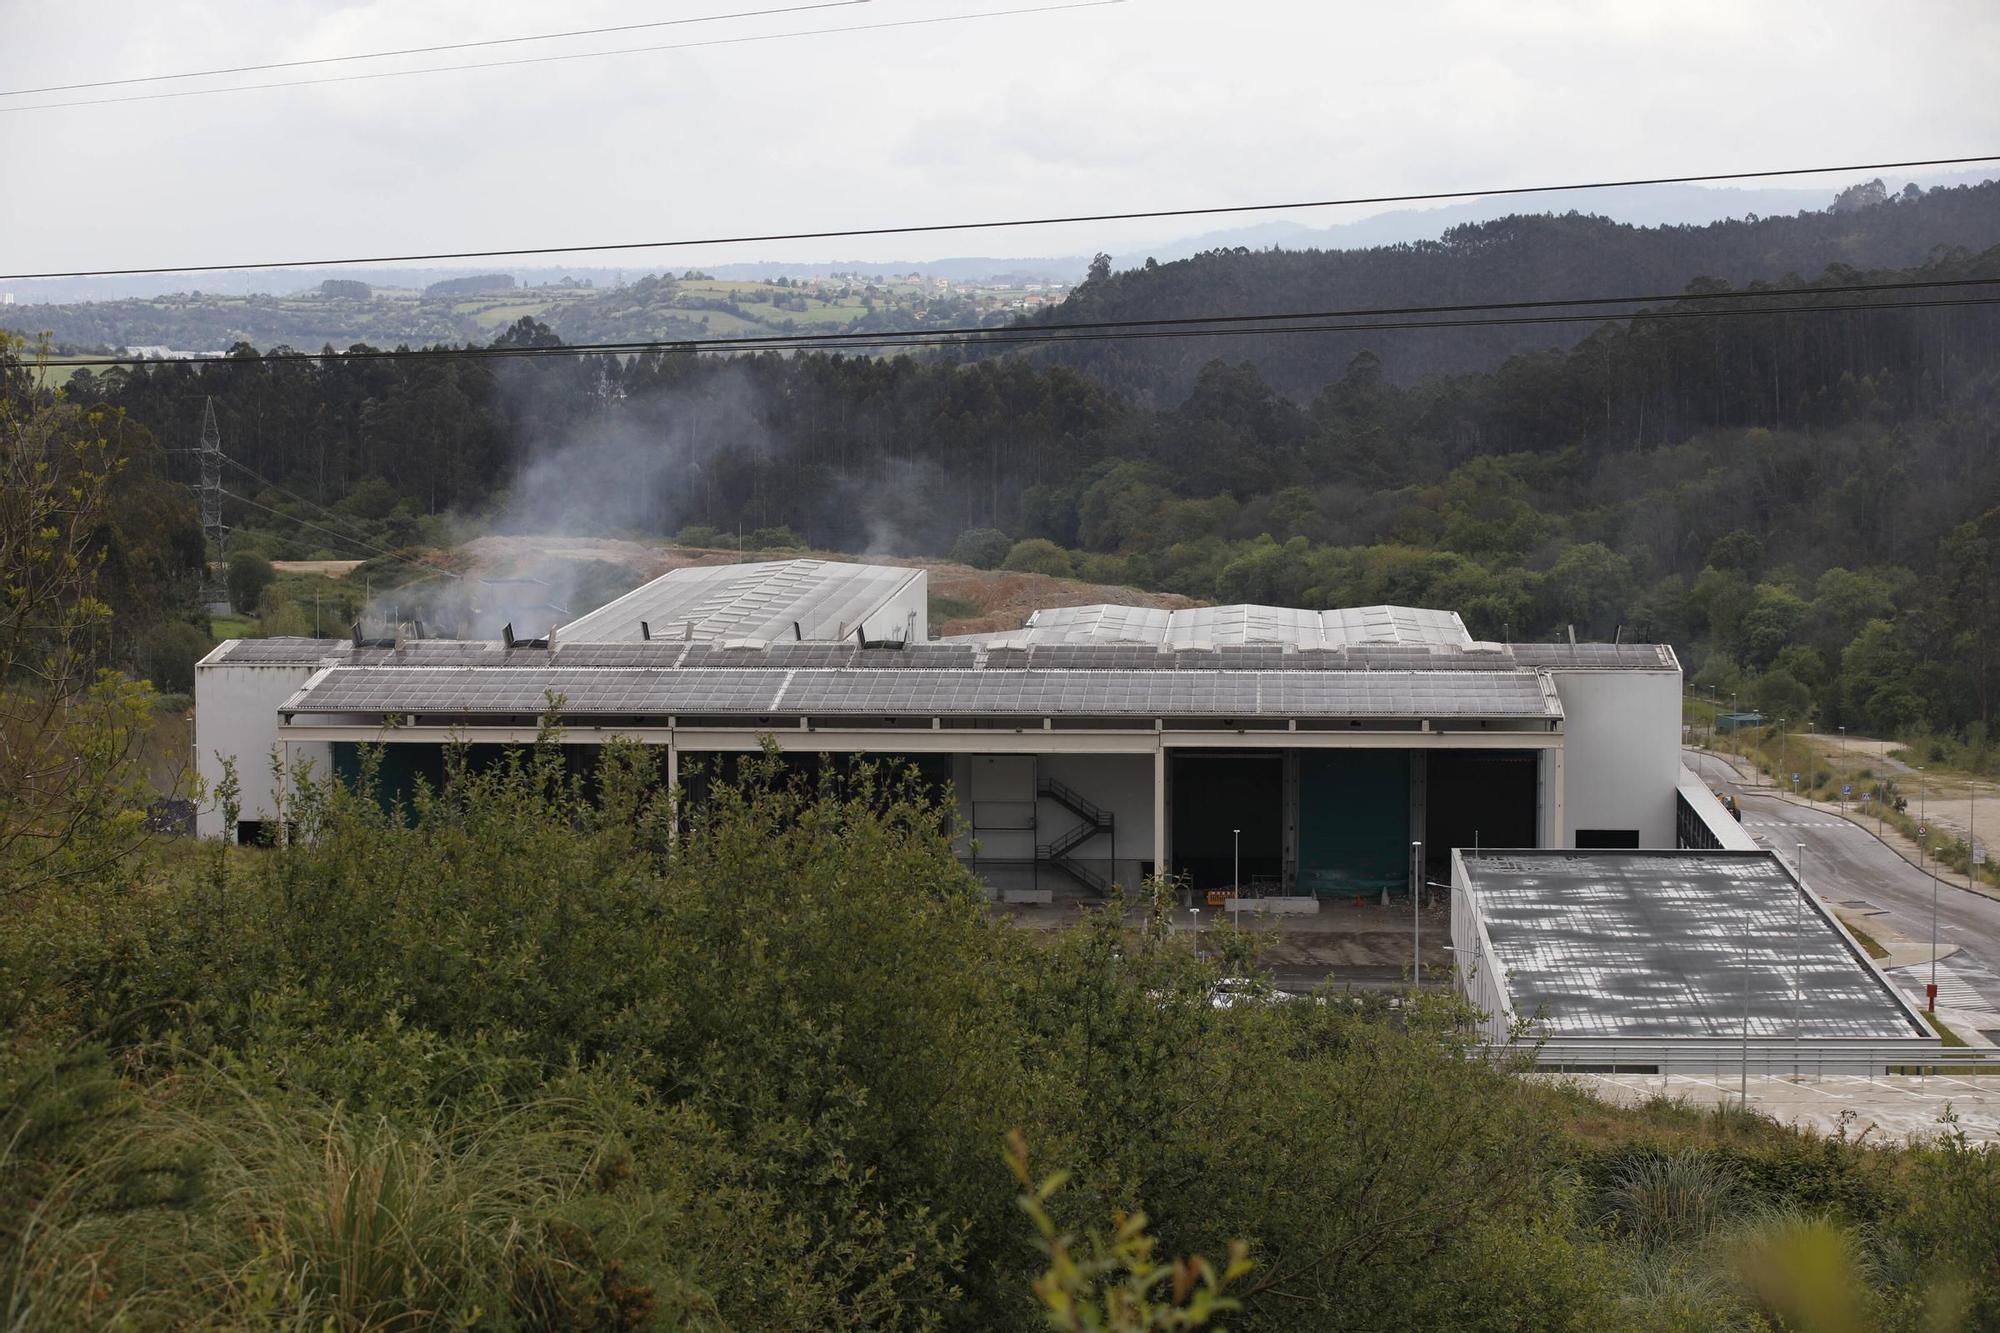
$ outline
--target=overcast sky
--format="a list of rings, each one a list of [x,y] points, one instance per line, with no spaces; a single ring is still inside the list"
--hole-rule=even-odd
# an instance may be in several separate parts
[[[1112,211],[2000,152],[2000,5],[1978,0],[1901,3],[1333,3],[1328,0],[1130,0],[1103,6],[479,70],[0,115],[0,272],[357,256]],[[89,0],[57,5],[5,4],[0,88],[13,89],[776,7],[796,0],[567,0],[376,0]],[[639,269],[744,259],[880,259],[1113,252],[1261,218],[1067,227],[598,256],[590,262]],[[243,83],[986,14],[1055,0],[874,0],[807,12],[234,78]],[[212,80],[0,98],[0,107],[221,85]],[[1299,216],[1317,226],[1362,215],[1332,209]]]

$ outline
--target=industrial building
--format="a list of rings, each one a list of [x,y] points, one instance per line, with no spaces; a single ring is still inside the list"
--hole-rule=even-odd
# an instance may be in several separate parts
[[[1647,644],[1508,644],[1474,641],[1454,612],[1385,606],[1318,611],[1244,605],[1176,611],[1110,605],[1043,610],[1018,632],[933,639],[926,624],[927,578],[922,569],[802,560],[675,570],[566,625],[507,626],[495,641],[266,639],[222,643],[197,668],[197,756],[211,789],[227,756],[244,788],[238,829],[209,804],[198,815],[203,835],[253,837],[282,816],[287,784],[304,764],[321,773],[351,771],[359,745],[382,744],[391,779],[438,773],[449,740],[500,746],[531,741],[551,699],[560,701],[565,744],[586,749],[619,737],[661,747],[670,774],[774,740],[789,756],[868,755],[903,758],[954,793],[966,832],[960,853],[1000,898],[1024,902],[1086,898],[1166,872],[1198,890],[1242,889],[1241,902],[1274,911],[1312,911],[1321,900],[1404,892],[1413,842],[1425,845],[1428,877],[1446,879],[1451,848],[1619,849],[1725,845],[1735,831],[1680,766],[1681,669],[1670,647]]]

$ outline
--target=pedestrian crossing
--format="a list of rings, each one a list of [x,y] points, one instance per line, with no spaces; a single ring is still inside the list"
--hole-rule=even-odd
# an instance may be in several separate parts
[[[1956,1009],[1989,1010],[2000,1004],[2000,978],[1983,969],[1965,970],[1940,961],[1936,969],[1938,1006]],[[1931,976],[1930,963],[1921,963],[1892,970],[1890,975],[1921,1004]]]
[[[1862,831],[1859,826],[1850,821],[1836,819],[1816,820],[1796,820],[1790,821],[1747,819],[1742,822],[1746,828],[1794,829],[1798,828],[1839,829]]]

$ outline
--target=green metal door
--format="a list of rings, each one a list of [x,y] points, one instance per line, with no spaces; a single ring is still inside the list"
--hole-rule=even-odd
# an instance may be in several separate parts
[[[1399,893],[1408,888],[1410,836],[1410,762],[1407,750],[1302,750],[1299,765],[1299,849],[1298,880],[1301,892],[1330,897],[1358,894],[1377,896],[1386,888]]]

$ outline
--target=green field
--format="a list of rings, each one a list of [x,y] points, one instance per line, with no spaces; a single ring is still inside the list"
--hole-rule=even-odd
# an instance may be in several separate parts
[[[621,286],[551,285],[427,297],[415,289],[376,288],[367,300],[328,299],[306,292],[277,295],[178,294],[151,298],[34,307],[30,318],[61,347],[167,346],[184,351],[216,351],[243,342],[262,350],[284,345],[304,352],[365,342],[378,346],[486,342],[524,317],[545,322],[568,343],[702,337],[749,337],[846,330],[872,313],[907,329],[974,322],[1012,311],[1028,294],[1021,290],[986,287],[967,294],[918,280],[804,279],[792,281],[647,276]],[[43,383],[64,383],[70,373],[53,364],[43,375]]]

